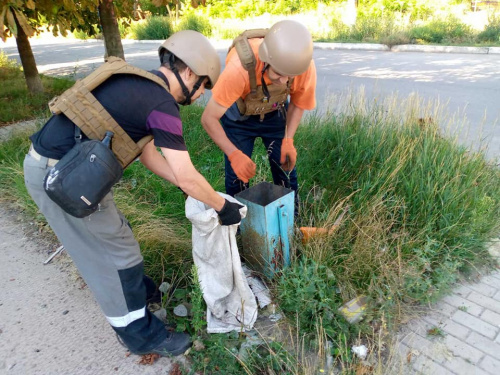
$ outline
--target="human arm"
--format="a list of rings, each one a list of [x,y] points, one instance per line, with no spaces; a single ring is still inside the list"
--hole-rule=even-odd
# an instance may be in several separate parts
[[[286,126],[286,130],[284,138],[289,138],[293,139],[302,118],[304,111],[304,109],[297,107],[292,101],[288,107],[287,113]]]
[[[226,112],[227,108],[217,103],[212,96],[209,101],[202,115],[201,121],[202,125],[211,138],[228,157],[234,171],[239,179],[246,183],[255,175],[256,167],[255,163],[232,143],[227,136],[219,121],[223,114]]]
[[[291,171],[295,167],[297,156],[297,152],[294,146],[293,142],[293,138],[298,127],[304,112],[304,110],[298,107],[292,103],[290,103],[288,108],[287,115],[287,125],[286,125],[284,138],[282,142],[281,149],[281,153],[280,162],[282,166],[284,171]]]
[[[178,186],[178,183],[169,165],[166,161],[164,157],[158,152],[153,139],[143,148],[142,153],[139,159],[144,166],[157,175],[174,184],[174,185]]]
[[[221,125],[219,121],[224,114],[228,108],[221,105],[216,102],[212,96],[209,101],[202,115],[201,120],[202,125],[205,130],[211,138],[227,156],[228,155],[237,150],[237,147],[230,141]]]
[[[161,148],[164,156],[159,153],[154,145],[154,141],[150,141],[144,148],[140,160],[152,172],[179,187],[190,196],[207,204],[219,212],[224,205],[225,201],[220,195],[215,192],[205,179],[194,167],[187,151],[181,151],[165,148]]]
[[[237,203],[228,201],[215,192],[211,186],[206,180],[194,167],[187,151],[181,151],[165,148],[161,148],[164,157],[157,150],[151,141],[144,149],[140,159],[143,164],[153,172],[171,182],[180,188],[188,195],[214,208],[218,214],[221,225],[230,225],[240,223],[241,217],[239,209],[243,206]]]

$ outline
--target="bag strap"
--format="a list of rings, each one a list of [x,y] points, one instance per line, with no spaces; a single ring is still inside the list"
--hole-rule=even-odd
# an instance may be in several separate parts
[[[263,38],[267,33],[269,29],[253,29],[251,30],[247,30],[242,33],[237,37],[234,40],[232,44],[229,48],[228,53],[233,47],[237,49],[236,50],[243,68],[247,71],[249,75],[249,79],[250,83],[251,93],[255,93],[257,89],[257,84],[255,68],[256,66],[256,58],[248,40],[256,38]]]

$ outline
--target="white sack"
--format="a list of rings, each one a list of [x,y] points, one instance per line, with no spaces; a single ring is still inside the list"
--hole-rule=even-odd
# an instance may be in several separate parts
[[[224,226],[220,225],[216,211],[203,203],[189,196],[186,202],[186,216],[192,223],[192,237],[194,262],[197,268],[202,291],[208,309],[207,314],[207,332],[212,333],[221,333],[239,330],[252,329],[257,317],[257,302],[249,286],[242,268],[235,237],[238,225]],[[225,194],[218,193],[223,197],[233,202],[239,202],[232,197]],[[246,217],[247,208],[245,205],[240,211],[242,218]]]

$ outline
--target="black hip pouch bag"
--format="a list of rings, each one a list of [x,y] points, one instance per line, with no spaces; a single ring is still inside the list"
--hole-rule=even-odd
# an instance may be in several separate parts
[[[110,148],[110,144],[113,133],[108,131],[103,141],[95,140],[81,141],[81,132],[79,128],[75,127],[76,144],[70,151],[59,160],[55,166],[50,169],[44,179],[44,189],[51,200],[58,204],[63,210],[74,217],[81,218],[88,216],[97,210],[102,199],[121,178],[123,174],[122,167]]]

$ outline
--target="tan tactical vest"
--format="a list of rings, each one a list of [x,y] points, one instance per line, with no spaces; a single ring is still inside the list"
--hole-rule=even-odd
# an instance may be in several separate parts
[[[262,120],[265,114],[283,108],[287,100],[290,93],[290,88],[293,78],[289,80],[287,84],[280,85],[272,84],[268,86],[269,98],[264,93],[261,86],[257,86],[256,71],[255,73],[256,63],[256,58],[247,39],[260,38],[264,38],[269,29],[255,29],[245,31],[234,40],[228,51],[235,47],[243,68],[248,71],[251,91],[244,99],[240,98],[236,102],[241,115],[260,115]]]
[[[116,57],[109,57],[105,63],[83,79],[78,81],[69,89],[49,102],[49,108],[53,114],[64,113],[89,139],[103,139],[106,131],[110,131],[114,133],[112,144],[112,150],[124,169],[140,155],[144,146],[152,139],[152,135],[142,138],[139,142],[135,143],[90,92],[114,74],[135,74],[151,80],[158,84],[168,91],[168,87],[164,80],[153,74],[139,68],[131,66],[121,59]]]

